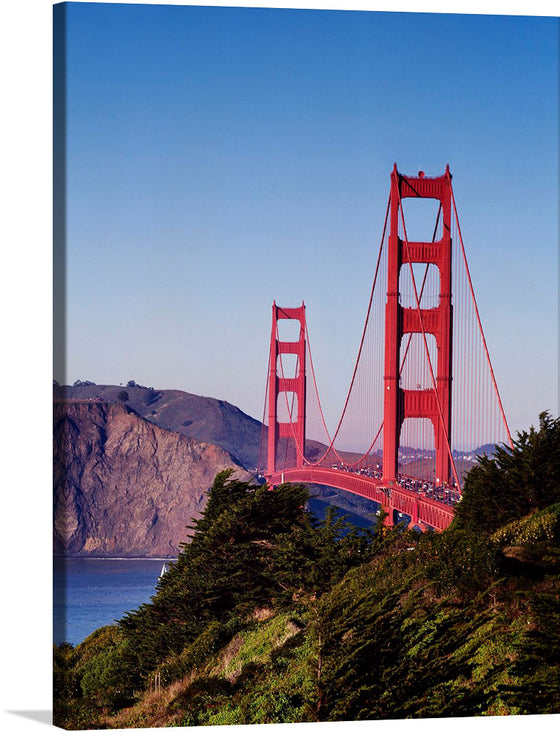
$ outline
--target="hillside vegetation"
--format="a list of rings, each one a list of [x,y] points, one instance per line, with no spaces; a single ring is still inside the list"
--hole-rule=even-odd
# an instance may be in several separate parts
[[[192,540],[183,546],[176,566],[161,580],[153,600],[125,616],[117,626],[101,628],[78,646],[55,648],[55,724],[72,728],[164,726],[552,713],[560,711],[560,421],[541,414],[539,428],[519,434],[513,449],[499,448],[493,458],[485,458],[469,473],[453,525],[446,532],[420,534],[379,524],[374,531],[353,529],[331,511],[321,523],[306,512],[307,488],[287,484],[273,490],[235,480],[227,472],[217,475],[202,517],[192,526]]]

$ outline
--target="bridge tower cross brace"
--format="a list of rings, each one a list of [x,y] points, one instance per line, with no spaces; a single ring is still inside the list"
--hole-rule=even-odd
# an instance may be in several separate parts
[[[272,323],[268,391],[268,446],[267,471],[269,476],[276,472],[276,458],[279,439],[283,438],[295,441],[296,457],[296,468],[304,465],[306,408],[306,327],[304,302],[299,308],[281,308],[274,302],[272,308]],[[298,320],[300,324],[298,341],[280,341],[278,330],[278,320]],[[289,409],[291,409],[289,393],[294,393],[298,418],[294,421],[278,422],[278,400],[285,397]],[[284,354],[295,354],[297,358],[295,377],[284,377],[281,368],[279,375],[278,360]]]
[[[406,418],[429,418],[434,429],[436,456],[436,483],[449,482],[450,472],[449,446],[451,437],[452,327],[453,321],[452,297],[451,178],[448,165],[443,176],[433,178],[402,176],[395,165],[391,175],[390,223],[385,331],[384,420],[383,455],[383,480],[389,483],[396,481],[398,473],[398,453],[402,424]],[[436,338],[437,354],[437,368],[434,373],[436,388],[421,390],[401,389],[399,381],[402,337],[408,333],[432,334]],[[433,198],[440,201],[443,215],[443,231],[441,240],[431,242],[413,242],[399,238],[399,223],[402,219],[402,199],[407,197]],[[438,267],[440,278],[439,306],[431,309],[405,308],[400,305],[399,278],[402,266],[409,268],[414,263],[432,264]]]

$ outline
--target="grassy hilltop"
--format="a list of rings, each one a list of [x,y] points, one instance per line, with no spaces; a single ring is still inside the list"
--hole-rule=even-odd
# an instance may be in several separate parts
[[[499,448],[492,458],[483,458],[467,477],[464,494],[451,527],[440,534],[419,534],[381,524],[373,531],[354,529],[331,513],[320,523],[305,510],[309,492],[301,485],[284,485],[272,491],[232,479],[228,472],[217,475],[202,517],[193,526],[192,542],[183,546],[176,566],[162,578],[152,601],[125,616],[118,625],[99,629],[77,647],[63,646],[55,649],[55,724],[75,729],[434,717],[560,712],[560,421],[541,414],[539,428],[519,434],[512,450]]]

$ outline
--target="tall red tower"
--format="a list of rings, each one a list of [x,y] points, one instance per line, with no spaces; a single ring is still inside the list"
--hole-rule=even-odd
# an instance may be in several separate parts
[[[302,467],[304,460],[306,403],[306,379],[305,372],[306,338],[305,307],[304,303],[298,308],[281,308],[274,302],[272,308],[272,328],[271,337],[268,394],[268,476],[276,473],[276,460],[278,440],[283,438],[294,440],[296,453],[296,467]],[[298,341],[279,341],[278,320],[298,320],[300,325]],[[296,421],[278,422],[278,398],[284,398],[290,406],[289,394],[295,395],[295,399],[291,403],[297,414]],[[279,358],[284,354],[295,354],[297,358],[295,376],[286,378],[278,365]]]
[[[398,452],[402,423],[407,418],[431,420],[434,430],[436,457],[436,482],[449,482],[450,472],[449,448],[451,433],[452,330],[451,277],[451,176],[448,165],[445,174],[436,178],[402,176],[395,165],[391,175],[390,220],[385,336],[384,412],[383,479],[388,482],[396,480],[398,471]],[[435,388],[419,390],[401,389],[399,377],[403,336],[409,333],[420,333],[425,340],[426,333],[435,336],[437,348],[437,363],[434,367]],[[443,234],[439,241],[410,242],[403,231],[403,239],[399,235],[399,222],[403,222],[402,200],[407,197],[430,198],[440,200],[443,218]],[[434,264],[439,270],[440,287],[438,307],[425,309],[419,307],[405,308],[400,305],[399,278],[402,266],[409,268],[415,263]]]

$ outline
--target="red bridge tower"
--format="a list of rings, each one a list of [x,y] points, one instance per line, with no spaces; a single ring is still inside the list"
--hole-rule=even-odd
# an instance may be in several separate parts
[[[271,337],[268,394],[269,415],[268,424],[268,466],[267,471],[269,475],[276,473],[276,453],[279,439],[294,439],[296,453],[296,467],[301,467],[304,463],[306,398],[306,378],[305,374],[306,338],[305,306],[303,302],[300,308],[282,308],[273,303],[272,310],[272,332]],[[298,320],[300,324],[298,341],[279,341],[278,321],[283,319]],[[294,377],[285,378],[282,366],[278,376],[278,363],[283,354],[296,354],[297,360]],[[278,422],[278,398],[284,398],[289,416],[287,422]],[[293,410],[296,410],[297,418],[293,419]],[[290,405],[289,393],[294,395]]]
[[[430,419],[434,429],[436,456],[436,482],[449,482],[450,472],[449,448],[451,435],[452,327],[451,280],[451,236],[450,232],[452,203],[451,176],[448,165],[444,175],[432,178],[402,176],[395,165],[391,177],[390,212],[390,228],[388,252],[388,273],[385,330],[384,422],[383,451],[383,481],[396,482],[398,470],[398,452],[402,423],[407,418]],[[409,333],[422,334],[427,358],[428,354],[426,334],[433,334],[437,347],[437,371],[430,369],[434,388],[421,390],[401,389],[399,379],[403,336]],[[402,199],[407,197],[432,198],[440,201],[443,215],[443,233],[441,240],[430,242],[408,242],[402,209]],[[414,284],[413,263],[433,264],[438,267],[440,278],[439,306],[431,309],[421,309],[415,283],[416,307],[406,308],[400,305],[399,278],[401,267],[409,267]],[[399,235],[399,223],[402,223],[403,239]]]

